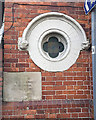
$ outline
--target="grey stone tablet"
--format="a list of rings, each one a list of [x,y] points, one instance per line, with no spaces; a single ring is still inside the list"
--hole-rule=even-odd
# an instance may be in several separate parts
[[[5,72],[4,75],[4,80],[3,95],[3,100],[6,101],[28,101],[37,100],[41,100],[42,96],[41,85],[41,73],[39,72],[18,72],[20,73],[14,72]]]

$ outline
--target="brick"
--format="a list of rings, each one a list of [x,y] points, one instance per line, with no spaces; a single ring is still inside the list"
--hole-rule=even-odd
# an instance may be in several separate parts
[[[35,106],[37,107],[33,109],[42,109],[42,105],[38,105],[39,106]]]
[[[17,68],[5,68],[4,66],[4,72],[18,72],[19,69]]]
[[[70,72],[64,72],[64,76],[76,76],[76,72],[72,72],[74,71]]]
[[[8,30],[7,35],[18,35],[18,32],[16,31],[9,31]]]
[[[56,91],[56,95],[62,94],[64,92],[62,91]]]
[[[77,81],[77,85],[83,85],[83,81]]]
[[[14,109],[13,114],[19,116],[21,112],[20,110],[15,110]]]
[[[74,89],[77,90],[86,90],[87,88],[87,86],[74,86]]]
[[[24,119],[24,116],[20,115],[22,116],[11,116],[8,118],[13,119]]]
[[[66,80],[66,77],[53,77],[54,82],[55,81],[59,80],[63,81],[61,80]]]
[[[88,91],[84,91],[85,96],[86,94],[90,94],[90,90],[86,90]]]
[[[55,95],[55,91],[43,91],[42,94],[45,95]]]
[[[4,67],[10,67],[10,63],[4,63]]]
[[[8,27],[12,26],[11,25],[11,21],[9,22],[5,22],[4,25]],[[4,13],[7,14],[7,17],[11,17],[10,14],[11,13]],[[5,33],[5,35],[10,35],[6,33]],[[10,31],[11,31],[11,30],[10,29]]]
[[[46,96],[47,101],[48,100],[52,100],[53,98],[53,96]],[[43,105],[43,107],[44,107],[44,106]]]
[[[10,43],[10,40],[9,42],[8,40],[12,39],[11,38],[11,36],[7,35],[3,37],[5,38],[4,43],[8,42],[7,41]],[[6,40],[6,39],[7,39],[7,40]]]
[[[17,62],[16,67],[29,67],[29,64],[27,63],[18,63]]]
[[[49,72],[44,72],[43,71],[42,76],[55,76],[55,73]]]
[[[88,113],[89,109],[88,111],[88,108],[82,108],[82,112]]]
[[[43,86],[42,85],[42,90],[47,90],[45,88],[47,87]]]
[[[9,8],[5,8],[5,11],[9,12],[13,11]]]
[[[45,113],[55,114],[53,113],[59,113],[59,109],[55,109],[51,108],[53,109],[47,109],[46,108]]]
[[[11,45],[12,50],[13,49],[16,49],[17,45]]]
[[[3,110],[2,115],[12,115],[12,111],[4,111]]]
[[[7,49],[9,50],[4,49],[4,53],[14,53],[12,54],[17,53],[18,53],[18,50],[11,50]]]
[[[56,118],[57,115],[55,114],[49,114],[49,118]]]
[[[67,95],[67,99],[74,99],[74,95]]]
[[[27,55],[28,57],[28,52],[26,51],[18,51],[19,55],[22,55],[20,56],[25,55],[26,56]]]
[[[65,90],[66,88],[66,86],[53,86],[53,90]]]
[[[26,58],[26,62],[33,63],[34,64],[32,61],[32,59],[28,58]]]
[[[72,113],[72,117],[74,118],[78,118],[79,114],[77,113]]]
[[[15,68],[16,67],[16,63],[11,63],[11,68]]]
[[[62,82],[57,82],[56,80],[56,85],[62,85]]]
[[[37,110],[37,114],[44,114],[44,110]]]
[[[57,114],[57,118],[70,118],[70,114],[68,114],[64,113],[66,114]]]
[[[77,94],[83,94],[83,93],[82,89],[81,91],[77,91]]]
[[[25,116],[25,118],[29,119],[32,118],[30,119],[34,118],[34,115],[29,115]]]
[[[63,73],[61,72],[56,72],[56,77],[61,76],[63,76]]]
[[[34,71],[39,72],[41,71],[40,68],[26,68],[25,71],[28,72],[36,72]]]
[[[76,81],[65,81],[64,80],[63,85],[76,85]]]
[[[21,58],[21,60],[20,58],[18,62],[21,63],[19,62],[23,63],[24,62],[25,63],[26,62],[25,59]]]
[[[66,113],[66,109],[60,109],[60,113]]]
[[[4,44],[4,49],[11,49],[12,48],[11,45],[6,44],[5,46]]]
[[[12,55],[10,54],[4,54],[4,59],[8,59],[12,58]]]
[[[57,2],[57,5],[60,6],[68,6],[68,3],[64,2]]]
[[[58,105],[54,104],[56,105],[49,105],[46,107],[50,109],[51,108],[58,108]]]
[[[65,79],[70,80],[74,80],[74,77],[68,77]]]
[[[74,99],[87,99],[87,95],[74,95]]]
[[[83,72],[83,74],[82,72],[83,76],[89,76],[89,72]]]
[[[2,110],[4,111],[8,111],[9,110],[10,111],[15,108],[14,107],[11,103],[8,105],[4,105],[3,103]]]
[[[76,94],[76,91],[62,91],[62,94],[68,94],[66,95],[71,94]]]
[[[53,81],[53,77],[49,76],[51,77],[46,77],[46,81]]]
[[[86,80],[86,77],[74,77],[74,80]]]
[[[33,68],[31,67],[35,67],[37,66],[33,63],[30,63],[30,67]]]
[[[4,59],[4,62],[9,62],[11,63],[16,62],[14,63],[18,62],[18,59]]]
[[[42,119],[43,118],[44,120],[45,116],[46,115],[38,114],[40,115],[35,115],[36,120],[37,119],[41,119],[40,118]]]
[[[20,54],[15,56],[17,57],[15,58],[29,58],[29,55],[25,55]]]
[[[36,114],[36,110],[22,110],[22,114],[26,114],[29,115],[34,114],[32,115]]]
[[[67,90],[73,90],[73,86],[67,86]]]
[[[83,72],[78,71],[77,74],[77,76],[83,76]]]
[[[37,13],[43,13],[50,12],[50,10],[38,10]]]
[[[55,85],[55,82],[42,82],[42,85]]]
[[[79,113],[79,117],[84,117],[88,118],[89,117],[89,113]]]
[[[84,85],[90,85],[90,81],[88,80],[86,81],[84,81]]]
[[[11,8],[12,7],[12,3],[10,2],[6,2],[5,5],[6,8]]]
[[[66,99],[66,95],[59,95],[57,96],[53,96],[53,99]]]
[[[86,68],[80,67],[82,68],[78,67],[80,68],[74,68],[73,71],[86,71]],[[79,62],[79,61],[78,60],[78,62]]]
[[[19,72],[25,72],[25,68],[19,68]]]
[[[75,109],[71,108],[73,109],[68,109],[68,112],[81,112],[81,109],[79,108],[73,108]]]
[[[53,90],[53,86],[46,86],[46,90]]]

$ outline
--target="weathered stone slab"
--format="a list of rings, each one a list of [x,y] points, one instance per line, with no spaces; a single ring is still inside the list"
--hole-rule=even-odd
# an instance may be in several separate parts
[[[41,73],[39,72],[18,72],[20,73],[14,72],[5,72],[4,75],[4,80],[3,95],[3,100],[6,101],[28,101],[37,100],[41,100],[42,96],[41,83]]]

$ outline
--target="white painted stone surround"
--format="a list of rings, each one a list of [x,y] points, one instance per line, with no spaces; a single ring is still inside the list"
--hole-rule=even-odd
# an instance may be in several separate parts
[[[21,50],[28,50],[31,58],[34,62],[37,65],[42,69],[48,71],[56,72],[59,71],[63,71],[69,69],[76,61],[79,55],[80,51],[87,48],[89,44],[89,41],[87,41],[86,35],[83,29],[79,23],[75,20],[73,18],[61,13],[53,12],[48,12],[50,13],[45,13],[38,16],[33,19],[28,25],[25,29],[21,38],[18,39],[18,48]],[[41,46],[42,41],[45,35],[50,34],[51,33],[56,33],[62,35],[66,40],[67,44],[67,48],[64,54],[62,52],[62,56],[58,56],[57,58],[46,57],[48,56],[44,55],[44,52]]]

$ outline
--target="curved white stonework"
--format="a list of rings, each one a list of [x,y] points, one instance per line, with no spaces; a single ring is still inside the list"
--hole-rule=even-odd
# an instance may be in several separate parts
[[[72,18],[64,14],[55,12],[48,12],[50,13],[45,13],[40,15],[36,17],[30,22],[26,28],[23,33],[22,38],[19,38],[18,45],[20,50],[28,50],[31,58],[34,62],[37,65],[44,70],[49,71],[53,71],[53,72],[57,71],[61,71],[66,70],[72,66],[76,61],[79,55],[80,51],[81,50],[88,46],[89,42],[87,41],[85,33],[83,29],[79,23]],[[51,34],[57,34],[56,36],[59,40],[59,36],[63,36],[60,39],[60,40],[64,45],[66,42],[66,50],[59,54],[59,56],[55,58],[51,58],[47,53],[46,54],[42,48],[42,44],[44,40],[44,37]]]
[[[56,62],[61,60],[65,58],[69,52],[70,50],[70,44],[71,44],[69,39],[67,35],[63,32],[57,29],[51,29],[43,33],[40,37],[39,42],[38,40],[38,45],[40,52],[44,58],[45,57],[47,60],[52,61],[56,61]],[[44,40],[44,36],[45,38],[48,34],[48,38],[52,36],[56,36],[54,37],[58,38],[59,42],[62,42],[64,45],[64,47],[67,43],[67,46],[64,52],[61,52],[59,56],[55,58],[54,59],[49,56],[45,54],[44,50],[42,48],[42,43],[44,43],[43,40],[46,41],[48,41],[48,39]],[[53,34],[54,33],[56,34]]]

